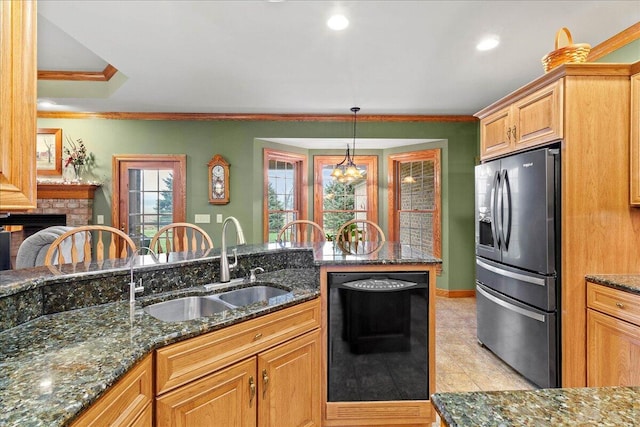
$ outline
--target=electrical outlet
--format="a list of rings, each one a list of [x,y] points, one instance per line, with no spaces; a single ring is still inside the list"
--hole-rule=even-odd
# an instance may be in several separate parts
[[[99,226],[100,225],[104,224],[104,215],[97,215],[96,218],[96,222]]]
[[[216,217],[216,222],[220,224],[221,223],[223,222],[223,215],[221,214],[217,214]]]
[[[210,215],[208,214],[195,214],[195,217],[194,222],[197,223],[210,223]]]

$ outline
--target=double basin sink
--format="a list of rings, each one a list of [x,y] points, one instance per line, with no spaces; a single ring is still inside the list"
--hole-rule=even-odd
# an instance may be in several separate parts
[[[260,302],[270,305],[288,301],[293,298],[293,292],[265,284],[261,285],[257,284],[254,286],[242,288],[205,296],[191,296],[178,298],[145,306],[144,311],[157,319],[168,322],[176,322],[196,319],[213,315],[228,310],[239,308]]]

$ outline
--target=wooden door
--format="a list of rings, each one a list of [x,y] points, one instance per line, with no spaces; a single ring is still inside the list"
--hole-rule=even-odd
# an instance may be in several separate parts
[[[163,427],[256,427],[257,390],[255,374],[256,370],[256,357],[249,359],[176,389],[156,399],[156,426]]]
[[[112,212],[112,226],[119,228],[130,236],[138,247],[148,247],[151,239],[162,226],[175,222],[186,222],[186,155],[115,155],[113,161],[113,176],[114,182]]]
[[[640,386],[640,334],[640,327],[588,308],[587,319],[587,387],[617,386]]]
[[[258,412],[259,427],[303,427],[320,426],[321,420],[321,388],[322,382],[320,376],[320,332],[316,330],[273,349],[262,353],[258,357],[258,375],[259,379]]]

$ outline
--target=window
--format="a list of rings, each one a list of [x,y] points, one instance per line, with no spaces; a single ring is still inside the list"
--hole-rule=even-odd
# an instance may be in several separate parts
[[[114,157],[114,179],[113,226],[119,228],[127,233],[139,247],[148,247],[151,239],[162,226],[175,222],[184,222],[186,201],[185,188],[186,155],[140,155],[136,156],[119,155]]]
[[[336,164],[343,160],[343,156],[314,156],[314,221],[318,223],[323,227],[325,234],[334,235],[342,224],[352,219],[366,219],[377,222],[377,156],[359,156],[353,160],[362,172],[364,178],[348,183],[341,183],[333,179],[330,175]]]
[[[440,173],[440,150],[426,150],[422,151],[389,156],[389,232],[391,240],[395,240],[405,244],[409,244],[437,257],[441,256]]]
[[[296,154],[265,149],[264,154],[264,213],[263,226],[265,242],[275,242],[279,231],[288,222],[299,219],[307,219],[307,176],[306,156]]]

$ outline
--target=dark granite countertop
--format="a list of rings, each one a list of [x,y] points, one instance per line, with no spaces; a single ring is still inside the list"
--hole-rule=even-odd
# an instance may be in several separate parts
[[[608,426],[625,427],[638,426],[640,422],[640,387],[606,387],[598,388],[549,389],[513,391],[453,393],[435,393],[430,400],[442,419],[451,427],[471,427],[498,426],[502,427],[521,426]]]
[[[640,295],[640,274],[628,274],[626,275],[587,275],[585,280],[605,286]]]
[[[349,254],[329,243],[309,245],[267,244],[237,246],[239,266],[233,273],[234,277],[244,277],[250,268],[262,265],[268,272],[258,275],[260,279],[291,289],[294,296],[291,300],[271,306],[256,304],[200,319],[174,323],[161,322],[144,312],[141,305],[173,297],[206,293],[202,285],[218,280],[219,249],[202,254],[178,254],[162,255],[160,264],[136,267],[136,278],[144,277],[145,293],[132,309],[127,300],[128,267],[126,261],[120,260],[108,265],[46,267],[0,272],[0,403],[0,426],[64,426],[96,400],[137,362],[156,348],[278,310],[319,296],[319,266],[346,264],[440,264],[441,260],[397,243],[387,242],[374,245],[360,245]]]
[[[111,303],[44,316],[0,333],[0,426],[58,426],[65,425],[93,402],[135,364],[154,349],[182,340],[319,297],[319,280],[316,269],[288,269],[259,275],[260,279],[292,289],[294,299],[271,306],[259,303],[200,319],[182,322],[162,322],[143,311],[144,300],[138,301],[133,309],[127,301]],[[204,294],[204,288],[180,289],[180,295]],[[154,296],[147,302],[154,302],[163,296]]]

